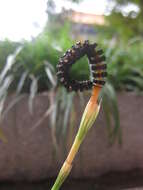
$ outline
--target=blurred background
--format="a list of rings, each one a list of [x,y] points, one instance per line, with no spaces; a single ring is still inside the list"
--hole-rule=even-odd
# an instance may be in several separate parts
[[[56,66],[61,55],[77,41],[89,40],[98,44],[97,49],[103,48],[106,59],[108,75],[107,83],[102,91],[102,108],[98,119],[83,145],[74,163],[73,170],[69,179],[62,188],[75,189],[111,189],[121,189],[139,187],[143,186],[142,178],[143,176],[143,153],[142,149],[143,139],[143,117],[143,41],[143,0],[137,0],[31,0],[0,0],[0,140],[1,138],[0,147],[1,152],[0,159],[0,189],[49,189],[53,182],[70,148],[77,130],[84,108],[90,96],[90,92],[68,93],[59,83],[56,76]],[[71,73],[73,77],[79,80],[85,80],[89,78],[89,70],[86,57],[78,61],[76,65],[72,67]]]

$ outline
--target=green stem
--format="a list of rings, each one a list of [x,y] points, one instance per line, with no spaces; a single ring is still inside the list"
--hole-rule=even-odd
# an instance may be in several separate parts
[[[99,92],[91,96],[91,97],[86,107],[82,117],[79,129],[74,141],[74,142],[68,155],[67,158],[64,163],[62,167],[54,184],[54,185],[51,190],[59,190],[59,189],[69,174],[71,170],[72,166],[73,158],[74,160],[75,156],[77,153],[82,142],[91,126],[92,126],[99,112],[100,106],[101,105],[97,103],[97,95]],[[95,89],[95,93],[96,91],[97,90],[99,91],[100,89]]]
[[[70,151],[67,157],[67,158],[64,163],[61,169],[55,182],[51,190],[59,190],[59,189],[69,174],[71,170],[72,166],[72,162],[75,156],[79,149],[80,145],[82,141],[80,140],[79,140],[78,136],[78,132],[77,135],[72,146]]]

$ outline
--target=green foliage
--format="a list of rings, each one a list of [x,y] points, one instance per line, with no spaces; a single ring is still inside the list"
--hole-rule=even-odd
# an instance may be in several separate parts
[[[117,89],[131,90],[137,91],[135,90],[142,91],[143,89],[143,63],[142,65],[143,60],[143,56],[142,52],[143,46],[142,39],[132,39],[125,45],[119,44],[110,48],[108,51],[107,57],[108,67],[109,76],[108,79],[113,86]]]
[[[114,2],[114,6],[110,13],[107,17],[108,25],[108,27],[113,29],[114,31],[113,35],[115,34],[121,41],[121,38],[127,41],[129,39],[138,36],[142,36],[143,26],[143,1],[141,0],[107,0],[109,1],[109,5],[108,6],[110,10],[110,2]],[[123,10],[127,9],[128,11],[128,7],[126,7],[130,5],[133,5],[137,7],[139,10],[140,11],[135,11],[131,10],[125,13],[125,11]]]
[[[30,87],[33,77],[34,79],[34,76],[37,81],[37,90],[40,91],[46,90],[52,87],[49,79],[47,78],[46,69],[44,62],[47,60],[53,66],[55,70],[56,66],[59,56],[59,51],[58,51],[49,44],[45,36],[41,37],[40,37],[31,42],[26,42],[23,44],[23,48],[19,55],[16,57],[15,70],[13,70],[15,77],[14,84],[13,82],[12,90],[15,90],[17,87],[20,81],[23,82],[21,81],[26,80],[24,81],[22,90],[28,92],[31,87]]]
[[[0,69],[2,69],[6,61],[7,56],[15,51],[15,50],[20,44],[19,43],[15,43],[7,40],[3,41],[0,41]]]

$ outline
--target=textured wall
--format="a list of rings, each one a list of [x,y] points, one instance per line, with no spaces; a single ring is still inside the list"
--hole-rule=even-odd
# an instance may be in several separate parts
[[[6,144],[0,143],[0,180],[15,180],[19,179],[32,180],[42,179],[55,176],[59,169],[65,158],[62,154],[58,154],[56,161],[53,155],[53,148],[50,125],[49,126],[48,118],[39,126],[33,130],[33,126],[37,123],[43,114],[47,109],[49,104],[47,96],[41,94],[37,96],[34,102],[34,114],[30,116],[28,108],[28,96],[26,96],[15,106],[8,113],[1,125],[8,139],[8,143]],[[109,142],[107,134],[106,123],[102,111],[100,113],[96,123],[87,136],[75,160],[71,176],[76,178],[80,177],[92,177],[99,176],[110,171],[126,171],[138,168],[139,169],[143,169],[143,111],[143,96],[138,96],[131,93],[123,93],[118,95],[119,109],[120,109],[121,125],[123,140],[122,147],[117,142],[113,146],[109,146]],[[78,126],[83,108],[81,108],[77,103],[78,114],[76,130]],[[7,99],[7,105],[8,105],[12,98]]]

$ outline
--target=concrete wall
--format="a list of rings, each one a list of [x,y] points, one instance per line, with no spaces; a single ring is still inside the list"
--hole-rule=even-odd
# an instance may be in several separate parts
[[[8,142],[7,144],[0,143],[0,180],[35,180],[43,179],[55,176],[64,160],[66,157],[59,153],[55,159],[53,152],[53,145],[51,135],[51,131],[48,118],[39,126],[33,130],[33,126],[37,123],[43,114],[48,109],[49,104],[47,96],[41,94],[36,97],[34,104],[34,111],[33,115],[29,115],[28,102],[28,97],[27,95],[9,111],[1,125],[1,127],[7,136]],[[123,142],[121,147],[117,142],[112,146],[109,146],[109,141],[107,133],[106,123],[102,111],[100,113],[94,127],[90,131],[81,147],[81,148],[75,160],[71,174],[71,176],[75,178],[90,177],[96,177],[111,171],[129,171],[137,168],[143,170],[143,96],[136,95],[132,93],[120,93],[118,96],[118,100],[120,113],[122,134]],[[78,104],[78,115],[76,129],[77,129],[83,109]],[[10,96],[6,103],[8,106],[12,98]]]

